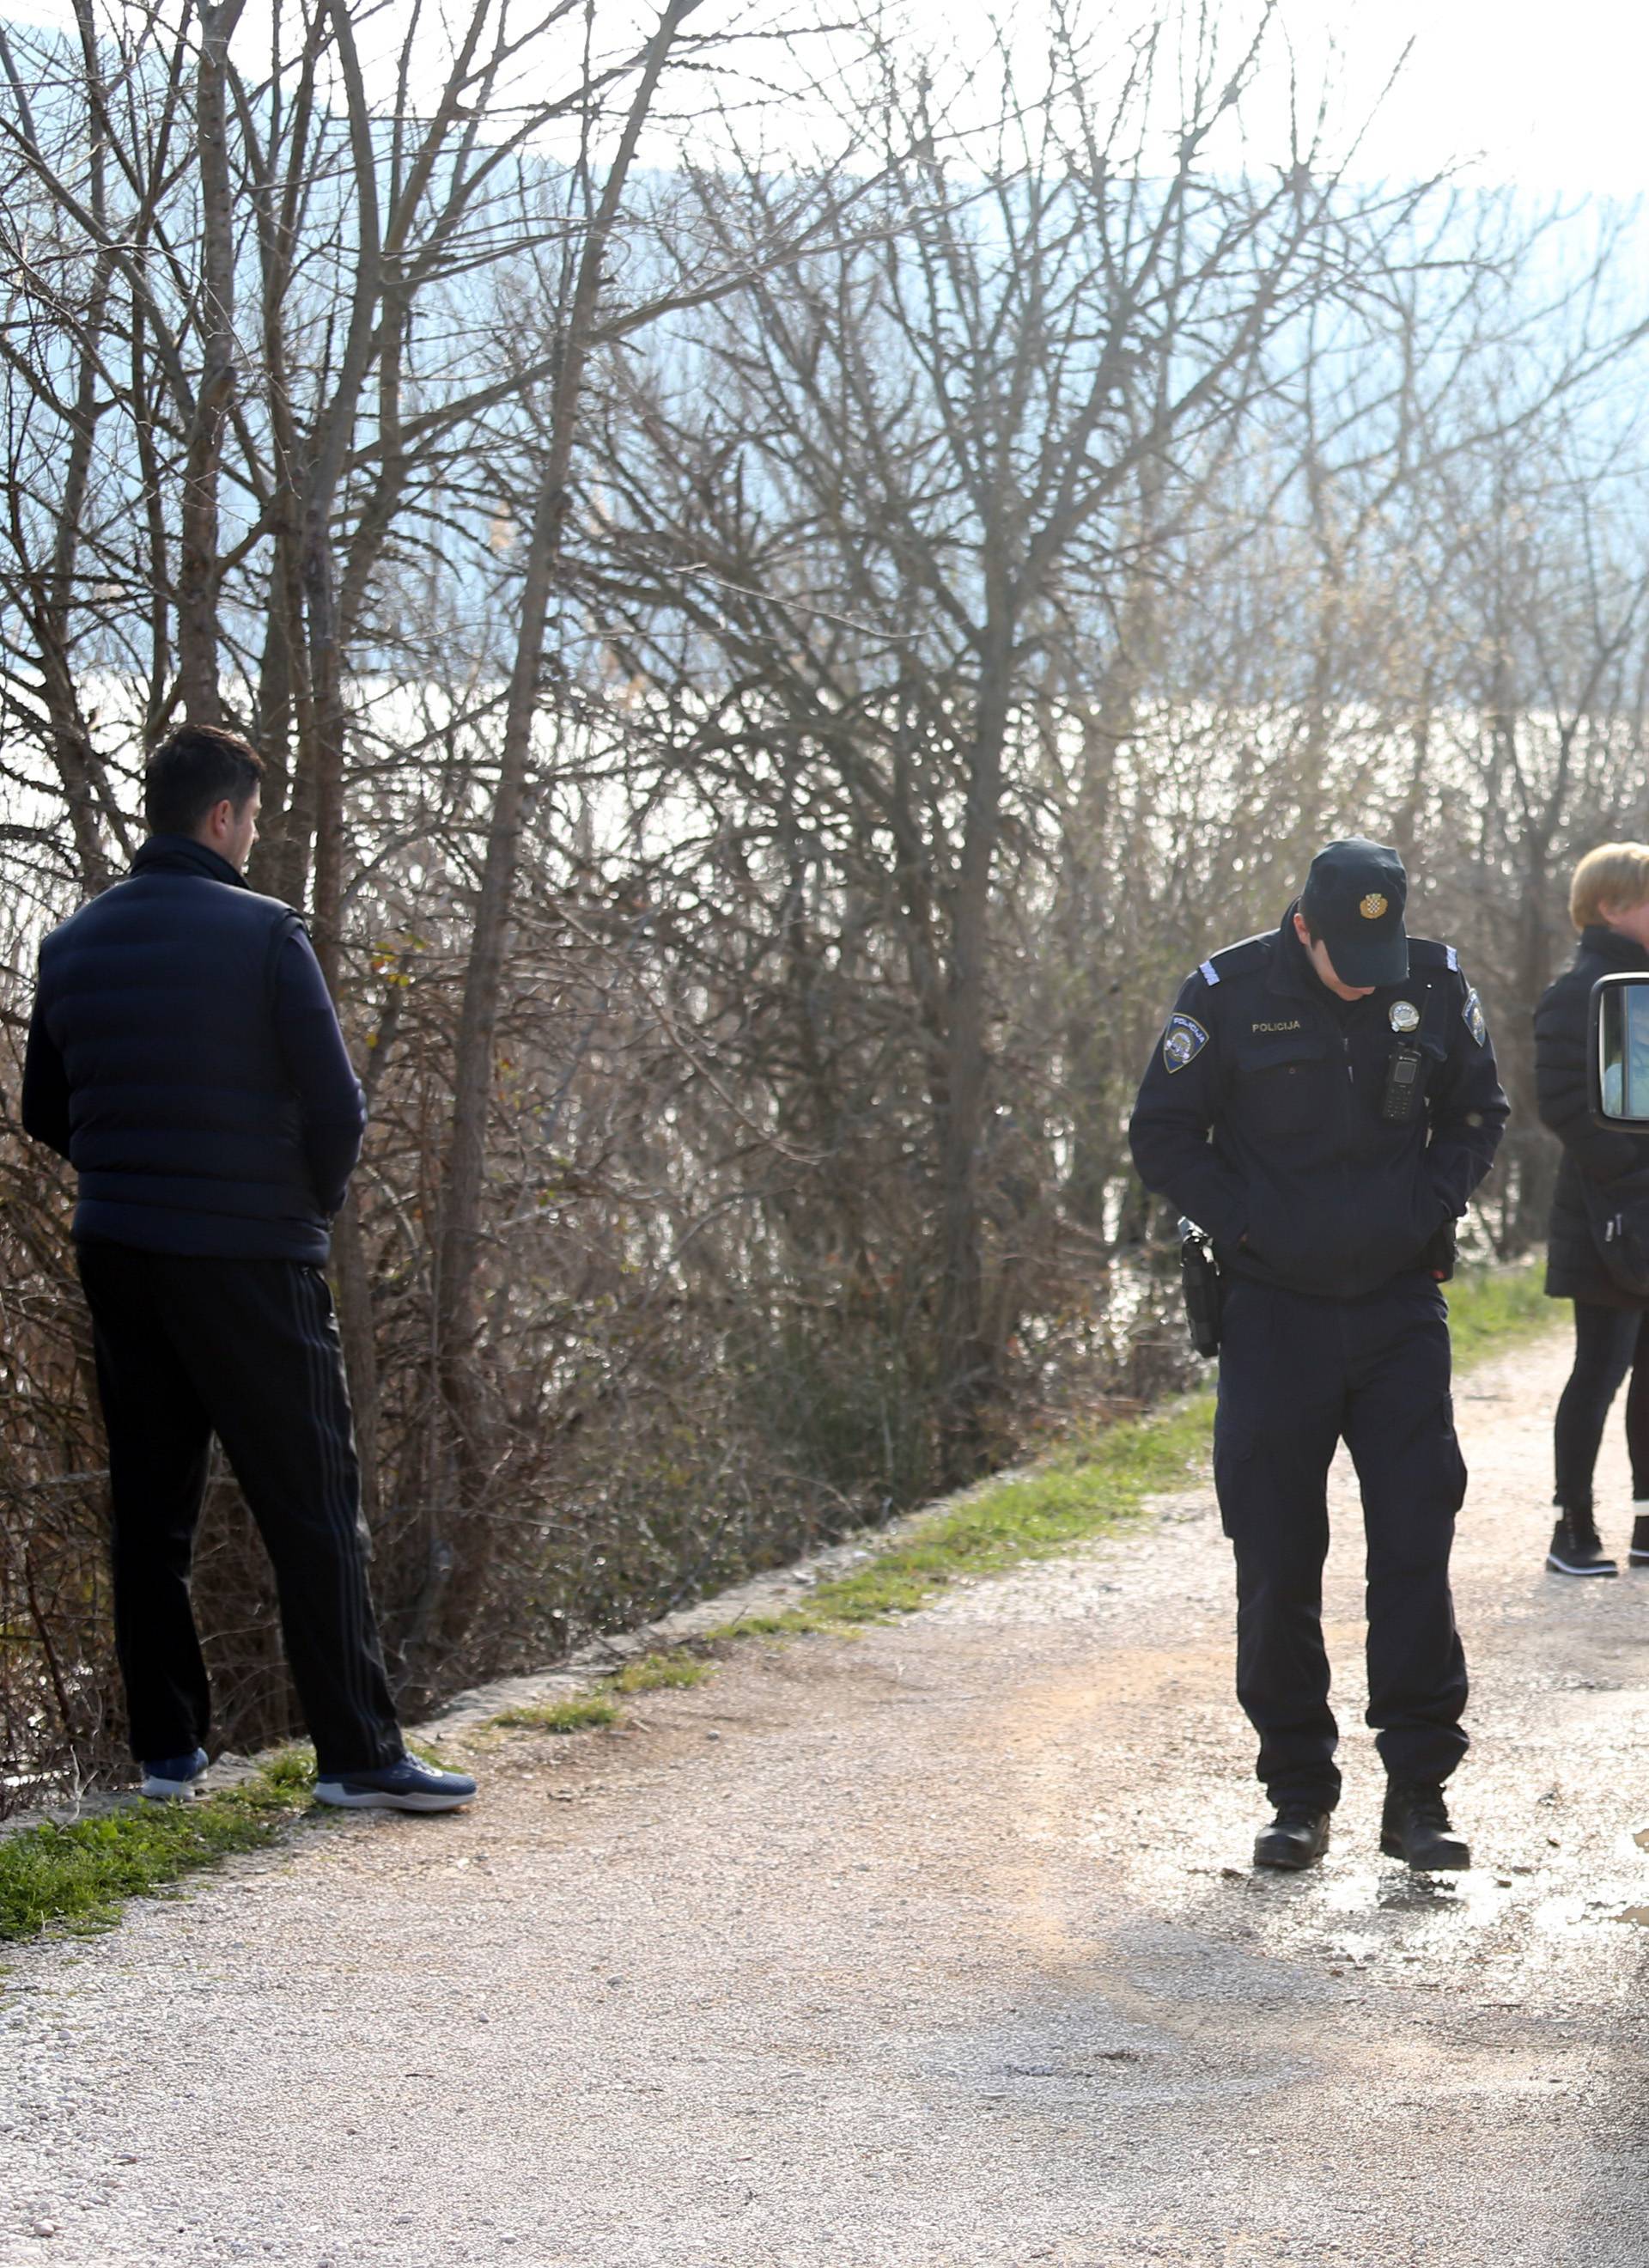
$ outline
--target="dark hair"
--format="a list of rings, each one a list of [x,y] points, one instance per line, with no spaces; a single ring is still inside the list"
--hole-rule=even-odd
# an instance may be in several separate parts
[[[231,731],[212,725],[188,724],[177,728],[150,756],[144,770],[144,812],[151,833],[192,836],[217,804],[227,799],[239,813],[262,783],[264,762],[246,740]]]

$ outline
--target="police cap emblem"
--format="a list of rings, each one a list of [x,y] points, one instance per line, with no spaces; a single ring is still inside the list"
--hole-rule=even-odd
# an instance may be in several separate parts
[[[1167,1069],[1171,1075],[1185,1068],[1207,1043],[1209,1034],[1195,1019],[1177,1012],[1168,1019],[1162,1042],[1162,1056]]]
[[[1410,1033],[1417,1028],[1421,1020],[1419,1010],[1412,1002],[1399,999],[1392,1004],[1388,1012],[1388,1019],[1391,1027],[1398,1033]]]
[[[1477,991],[1474,988],[1469,990],[1461,1010],[1462,1020],[1475,1042],[1480,1047],[1485,1046],[1487,1036],[1486,1024]]]
[[[1386,896],[1378,892],[1370,892],[1360,900],[1358,910],[1366,919],[1377,920],[1388,911],[1388,902]]]

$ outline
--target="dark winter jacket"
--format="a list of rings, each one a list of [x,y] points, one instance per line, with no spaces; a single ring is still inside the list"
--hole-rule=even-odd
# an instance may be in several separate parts
[[[1438,1231],[1458,1218],[1491,1163],[1508,1113],[1481,1009],[1449,946],[1410,939],[1409,977],[1352,1002],[1341,1001],[1321,983],[1294,930],[1292,907],[1280,928],[1212,955],[1184,984],[1144,1079],[1130,1130],[1134,1157],[1143,1180],[1211,1234],[1223,1268],[1286,1288],[1331,1298],[1357,1299],[1422,1262]],[[1419,1051],[1417,1102],[1402,1123],[1381,1116],[1393,1057],[1402,1048]]]
[[[298,916],[280,902],[252,893],[228,863],[192,838],[155,836],[142,846],[129,873],[45,938],[26,1059],[22,1113],[26,1130],[72,1161],[79,1179],[75,1238],[182,1256],[326,1262],[330,1226],[361,1146],[363,1101],[325,983]]]
[[[1547,1295],[1624,1309],[1645,1305],[1616,1282],[1604,1267],[1587,1214],[1585,1184],[1609,1186],[1649,1172],[1649,1138],[1598,1126],[1590,1115],[1587,1086],[1587,1032],[1591,992],[1598,978],[1609,972],[1649,970],[1649,952],[1600,924],[1582,932],[1572,964],[1544,993],[1535,1012],[1535,1073],[1539,1116],[1564,1144],[1550,1219]]]

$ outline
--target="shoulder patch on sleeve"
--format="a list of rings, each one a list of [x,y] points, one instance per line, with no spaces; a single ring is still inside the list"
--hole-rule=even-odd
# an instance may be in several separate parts
[[[1462,1020],[1476,1043],[1480,1049],[1486,1044],[1487,1028],[1478,994],[1475,988],[1469,988],[1461,1012]]]
[[[1163,1062],[1167,1071],[1172,1075],[1185,1068],[1208,1043],[1209,1033],[1196,1020],[1181,1012],[1176,1012],[1168,1018],[1161,1042]]]
[[[1408,940],[1411,966],[1445,968],[1458,972],[1459,963],[1457,952],[1454,947],[1432,939],[1411,936]]]
[[[1267,961],[1276,933],[1272,932],[1261,932],[1221,949],[1200,964],[1198,972],[1209,984],[1217,984],[1225,977],[1233,976],[1250,968],[1260,966]]]

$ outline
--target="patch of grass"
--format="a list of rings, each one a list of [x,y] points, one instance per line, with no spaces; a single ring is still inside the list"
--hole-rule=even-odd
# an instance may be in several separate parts
[[[1159,1412],[1075,1440],[1028,1471],[983,1485],[934,1509],[907,1535],[851,1570],[817,1583],[805,1606],[747,1616],[704,1631],[706,1643],[750,1637],[837,1633],[917,1610],[949,1584],[1056,1553],[1074,1543],[1105,1532],[1137,1510],[1146,1498],[1194,1483],[1208,1454],[1213,1397],[1204,1392],[1180,1400]]]
[[[493,1725],[512,1729],[527,1729],[560,1734],[612,1726],[621,1714],[618,1705],[605,1691],[596,1691],[505,1711],[490,1720]]]
[[[254,1778],[220,1799],[226,1801],[239,1796],[257,1805],[265,1800],[265,1792],[288,1799],[294,1806],[312,1801],[316,1774],[313,1749],[306,1742],[282,1749],[266,1760]]]
[[[151,1803],[135,1798],[129,1807],[66,1826],[46,1824],[0,1838],[0,1942],[25,1940],[54,1925],[81,1933],[112,1926],[127,1898],[158,1891],[189,1873],[217,1865],[232,1855],[267,1846],[308,1807],[313,1789],[313,1760],[303,1751],[284,1752],[242,1786],[195,1802]]]
[[[686,1689],[702,1683],[711,1675],[711,1666],[680,1651],[650,1653],[628,1662],[605,1682],[612,1691],[629,1694],[666,1689]]]
[[[747,1638],[815,1633],[840,1635],[848,1625],[805,1607],[748,1614],[706,1628],[699,1636],[699,1643],[715,1645]]]
[[[674,1648],[642,1654],[600,1680],[592,1691],[508,1710],[489,1719],[490,1727],[564,1734],[610,1727],[621,1720],[622,1712],[615,1696],[695,1686],[710,1675],[714,1666]]]
[[[1073,1543],[1104,1533],[1134,1513],[1148,1497],[1191,1484],[1206,1455],[1211,1422],[1212,1396],[1199,1393],[1148,1418],[1115,1425],[1098,1434],[1077,1440],[1027,1472],[984,1485],[936,1510],[905,1538],[865,1565],[817,1586],[808,1611],[818,1616],[854,1624],[915,1611],[950,1583],[1056,1554]]]
[[[1449,1306],[1451,1331],[1457,1366],[1462,1368],[1553,1326],[1562,1316],[1562,1306],[1544,1297],[1543,1271],[1537,1262],[1516,1266],[1467,1270],[1444,1287]]]

